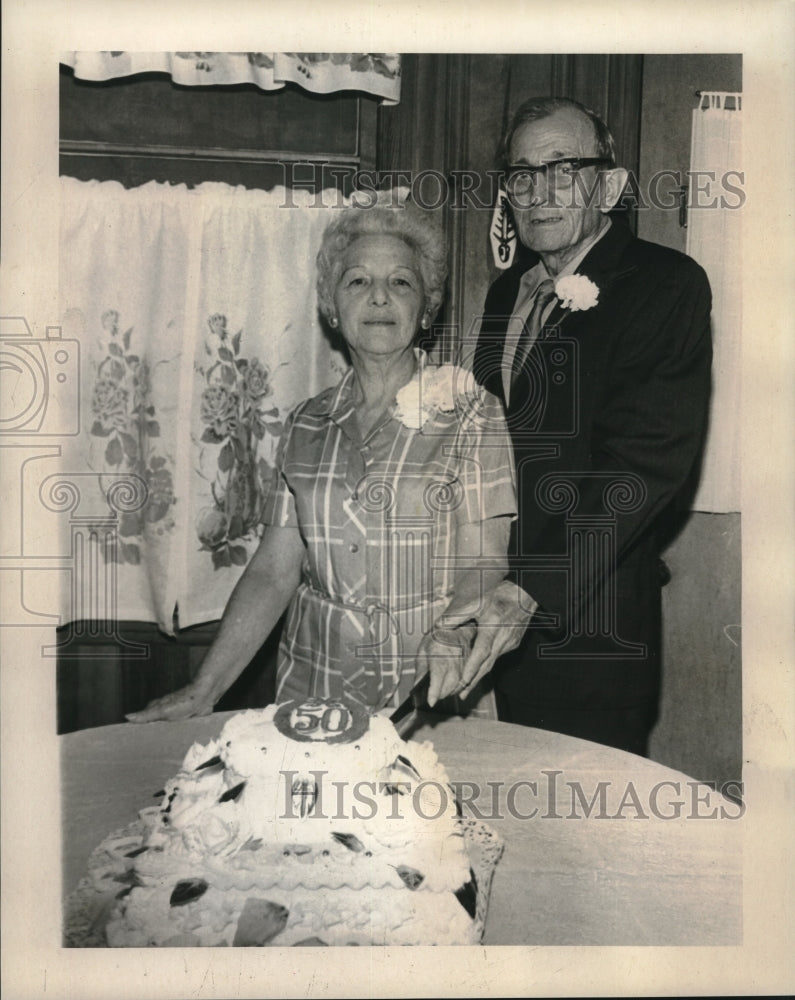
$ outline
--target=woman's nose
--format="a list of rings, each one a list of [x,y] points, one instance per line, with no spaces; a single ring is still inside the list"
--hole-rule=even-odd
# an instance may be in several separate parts
[[[382,305],[388,301],[388,287],[386,282],[377,279],[372,281],[370,289],[370,299],[373,304]]]

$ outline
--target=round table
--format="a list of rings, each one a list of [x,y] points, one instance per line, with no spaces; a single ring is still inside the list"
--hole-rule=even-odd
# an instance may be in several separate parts
[[[742,942],[742,806],[680,773],[628,753],[554,733],[492,721],[425,715],[408,738],[432,741],[462,801],[465,813],[480,817],[504,839],[505,849],[494,876],[484,945],[728,945]],[[191,742],[212,740],[231,713],[180,722],[113,725],[61,736],[62,815],[64,894],[71,892],[84,872],[92,849],[110,832],[129,824],[178,769]]]

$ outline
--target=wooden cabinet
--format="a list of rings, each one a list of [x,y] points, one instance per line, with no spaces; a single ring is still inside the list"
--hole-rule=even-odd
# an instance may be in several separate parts
[[[142,708],[152,699],[189,683],[195,676],[217,631],[218,621],[179,631],[175,637],[167,636],[152,623],[136,622],[118,622],[100,629],[95,623],[77,622],[57,629],[57,642],[63,647],[57,661],[57,733],[123,722],[126,713]],[[215,708],[221,711],[265,706],[273,701],[275,692],[275,667],[279,633],[278,627]]]

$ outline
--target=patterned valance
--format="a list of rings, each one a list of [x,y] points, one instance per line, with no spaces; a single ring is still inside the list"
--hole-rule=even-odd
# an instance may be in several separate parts
[[[264,53],[91,51],[64,53],[60,62],[73,68],[77,78],[92,81],[101,81],[148,72],[168,73],[176,83],[187,86],[199,86],[249,83],[265,90],[281,89],[288,83],[296,84],[306,90],[324,94],[348,90],[362,91],[379,97],[387,104],[396,104],[400,98],[400,55],[384,53]]]

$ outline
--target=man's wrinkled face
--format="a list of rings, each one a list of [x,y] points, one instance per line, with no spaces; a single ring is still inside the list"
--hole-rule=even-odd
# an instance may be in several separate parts
[[[587,197],[597,183],[597,168],[589,165],[581,170],[578,177],[558,177],[557,186],[540,174],[532,190],[510,199],[521,243],[541,254],[552,254],[561,258],[561,266],[577,255],[579,249],[594,236],[605,223],[599,197]],[[557,110],[547,117],[522,125],[513,136],[510,148],[511,165],[535,166],[569,157],[594,157],[598,155],[594,127],[589,119],[574,109]]]

